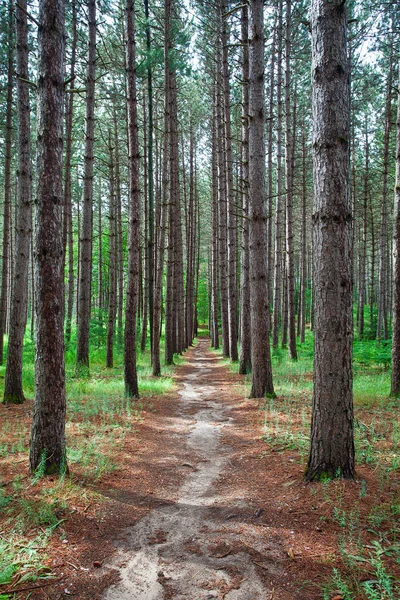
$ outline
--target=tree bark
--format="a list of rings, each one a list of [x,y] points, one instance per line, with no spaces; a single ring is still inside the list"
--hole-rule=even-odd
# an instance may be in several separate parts
[[[29,78],[28,63],[29,59],[28,42],[27,4],[25,0],[21,0],[16,11],[17,63],[18,80],[17,84],[18,96],[18,181],[17,214],[15,232],[15,255],[10,310],[9,338],[5,381],[4,403],[21,403],[25,400],[22,385],[22,364],[23,342],[26,325],[28,302],[28,278],[30,251],[30,242],[32,230],[32,182],[30,158],[30,111],[29,86],[26,82]]]
[[[38,107],[37,138],[37,175],[35,241],[35,309],[36,313],[35,384],[35,399],[31,434],[30,467],[32,474],[40,467],[47,475],[66,471],[65,420],[66,405],[64,360],[62,272],[63,256],[63,239],[62,220],[63,206],[62,183],[63,112],[64,106],[64,2],[60,0],[39,0],[39,6],[37,103]]]
[[[287,287],[287,299],[289,355],[293,360],[297,360],[295,321],[294,272],[294,245],[293,222],[293,154],[295,141],[291,129],[291,105],[290,101],[291,91],[291,67],[290,63],[291,43],[291,0],[286,0],[285,71],[285,121],[286,125],[285,129],[286,143],[285,163],[286,167],[286,265]]]
[[[242,180],[242,211],[243,215],[242,224],[241,257],[241,281],[240,288],[241,292],[240,303],[241,307],[240,316],[240,353],[239,374],[246,374],[251,372],[251,328],[249,262],[249,221],[248,217],[249,191],[249,53],[248,30],[248,6],[242,6],[241,30],[243,50],[242,59]]]
[[[393,307],[393,327],[392,350],[392,364],[391,387],[390,395],[396,397],[400,397],[400,79],[399,79],[398,102],[396,128],[397,132],[396,137],[396,174],[395,187],[394,210],[393,262],[393,286],[394,290]],[[400,63],[399,65],[399,77],[400,75]]]
[[[282,12],[283,8],[282,4],[282,0],[279,0],[278,7],[278,23],[277,44],[278,48],[277,59],[277,140],[276,144],[277,148],[276,198],[275,217],[275,247],[274,252],[275,256],[274,275],[273,302],[273,318],[272,345],[274,349],[278,348],[279,342],[279,328],[281,316],[281,308],[282,298],[281,293],[282,271],[282,36]]]
[[[237,258],[236,235],[236,223],[234,199],[233,194],[233,182],[231,124],[230,91],[229,79],[228,50],[229,39],[227,27],[227,20],[228,4],[227,0],[221,0],[221,13],[222,21],[221,25],[222,61],[223,115],[224,126],[225,148],[226,195],[227,215],[227,243],[228,281],[228,316],[229,338],[229,354],[231,361],[238,361],[237,338]]]
[[[78,307],[79,319],[78,323],[76,364],[78,372],[82,367],[89,369],[89,349],[91,302],[92,256],[93,234],[93,183],[94,141],[94,117],[96,57],[96,0],[88,0],[88,20],[89,36],[88,59],[86,87],[87,91],[86,104],[86,121],[85,144],[84,179],[82,216],[82,223],[80,235],[80,274]]]
[[[109,190],[110,194],[109,203],[109,272],[108,282],[109,284],[108,297],[108,312],[107,335],[107,344],[106,367],[113,368],[113,353],[115,325],[117,306],[116,304],[117,290],[116,267],[117,263],[116,258],[117,254],[116,249],[116,219],[114,161],[114,150],[112,143],[111,131],[109,131]]]
[[[129,397],[139,397],[138,383],[136,363],[136,324],[138,307],[140,254],[139,250],[140,242],[140,200],[139,177],[139,157],[137,107],[136,78],[136,70],[135,57],[136,51],[134,13],[134,0],[126,0],[126,39],[127,49],[126,54],[127,76],[128,139],[129,157],[129,206],[128,211],[129,215],[128,248],[128,271],[124,344],[124,364],[125,394]]]
[[[251,396],[259,398],[267,395],[274,396],[270,351],[268,320],[266,255],[265,177],[265,142],[264,138],[265,116],[264,93],[264,37],[263,14],[263,0],[250,0],[250,9],[249,38],[250,46],[249,59],[250,63],[249,78],[249,231],[249,238],[251,333],[252,350],[251,354],[252,368],[252,381]]]
[[[383,171],[380,238],[379,255],[379,280],[378,303],[377,330],[377,340],[388,339],[388,324],[387,320],[388,312],[388,291],[387,287],[388,259],[388,206],[387,208],[389,161],[389,150],[392,110],[393,61],[393,43],[390,47],[389,69],[387,83],[385,114],[385,124],[383,154]]]
[[[74,105],[74,93],[67,94],[65,127],[66,149],[65,147],[64,186],[64,204],[63,227],[64,258],[63,273],[65,269],[67,247],[68,249],[68,288],[65,332],[67,345],[70,342],[74,292],[74,268],[72,218],[71,176],[72,140],[73,111]],[[77,37],[76,1],[72,0],[72,43],[71,50],[70,91],[74,87]]]
[[[322,480],[328,477],[354,478],[353,404],[352,383],[352,342],[353,334],[352,311],[352,218],[350,192],[350,87],[347,48],[347,11],[343,3],[326,0],[311,0],[313,124],[314,194],[313,234],[314,238],[314,285],[315,301],[314,384],[310,452],[306,475],[307,480]]]
[[[3,352],[4,344],[4,335],[6,330],[7,318],[7,311],[9,283],[10,253],[10,233],[11,211],[11,163],[12,129],[13,89],[14,53],[13,16],[13,2],[10,0],[9,5],[8,45],[7,86],[6,113],[5,152],[4,175],[4,199],[3,222],[2,263],[2,273],[0,299],[0,365],[2,365],[4,360]]]

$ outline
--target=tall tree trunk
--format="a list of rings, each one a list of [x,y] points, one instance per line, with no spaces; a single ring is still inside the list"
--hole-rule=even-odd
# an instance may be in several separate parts
[[[148,197],[147,163],[147,125],[146,102],[145,92],[143,87],[143,102],[142,106],[143,116],[143,164],[144,212],[144,229],[143,233],[144,245],[144,279],[143,302],[142,326],[140,347],[142,352],[146,350],[147,330],[149,311],[149,265],[150,261],[149,252],[149,244],[148,240],[149,236],[149,220]]]
[[[282,105],[283,101],[282,96],[282,44],[283,32],[282,15],[283,7],[282,0],[278,1],[278,27],[277,44],[278,48],[277,61],[277,140],[276,144],[277,148],[276,198],[275,219],[275,254],[274,277],[273,300],[273,318],[272,345],[275,350],[278,346],[279,342],[279,330],[281,310],[282,252]]]
[[[96,0],[88,0],[88,28],[89,36],[88,59],[86,87],[87,91],[86,102],[86,120],[83,199],[82,218],[82,223],[80,235],[80,274],[78,307],[79,319],[78,323],[76,364],[78,370],[82,367],[89,369],[89,347],[91,303],[92,257],[93,231],[93,194],[94,128],[96,53]]]
[[[240,355],[239,374],[248,374],[251,370],[251,325],[250,304],[249,255],[249,227],[248,212],[249,196],[249,136],[249,55],[248,32],[248,5],[242,7],[241,28],[243,50],[242,61],[242,162],[242,211],[243,213],[241,259],[241,282],[240,286],[241,294],[240,303],[241,307],[240,316]]]
[[[266,238],[265,191],[265,143],[264,139],[265,117],[264,92],[264,47],[263,0],[250,0],[250,18],[249,35],[250,49],[249,58],[250,64],[249,79],[249,233],[250,293],[251,308],[252,378],[251,396],[260,398],[266,395],[274,395],[270,351],[268,316],[269,307],[267,301]]]
[[[267,171],[268,184],[267,193],[267,267],[268,277],[267,286],[268,304],[271,308],[272,293],[271,295],[271,283],[273,279],[271,276],[274,271],[274,262],[272,254],[273,238],[272,230],[273,212],[273,181],[274,177],[273,170],[273,135],[275,122],[274,121],[274,105],[275,83],[276,42],[276,21],[274,27],[271,54],[270,86],[269,95],[268,122]],[[271,313],[269,317],[271,322]]]
[[[285,52],[285,122],[286,150],[285,154],[286,176],[286,262],[287,300],[289,356],[294,360],[297,360],[295,321],[294,272],[294,245],[293,222],[293,156],[295,140],[294,131],[295,123],[293,129],[293,137],[291,129],[291,108],[290,104],[291,88],[291,67],[290,63],[291,45],[291,0],[286,0]]]
[[[154,300],[152,362],[152,370],[153,376],[161,376],[160,342],[162,319],[162,297],[166,230],[168,206],[168,192],[169,182],[168,178],[169,150],[169,71],[167,67],[168,39],[168,30],[166,26],[165,49],[165,59],[164,82],[165,97],[164,102],[165,109],[164,118],[164,144],[163,157],[162,180],[162,189],[163,201],[160,209],[159,226],[155,228],[158,232],[156,249],[157,253],[155,277]],[[157,207],[161,204],[158,200]]]
[[[66,469],[65,426],[66,399],[65,386],[62,290],[63,239],[62,218],[63,209],[62,176],[63,113],[64,105],[64,2],[60,0],[39,0],[38,57],[38,96],[37,179],[35,237],[35,302],[36,318],[35,379],[35,400],[31,433],[30,464],[31,473],[39,468],[48,474],[59,473]]]
[[[146,21],[146,32],[147,68],[147,90],[148,112],[148,133],[147,156],[148,203],[148,259],[149,263],[148,267],[149,309],[150,339],[150,344],[152,348],[154,302],[154,272],[155,268],[154,261],[154,202],[153,157],[153,81],[151,61],[151,33],[149,17],[149,7],[148,0],[144,0],[144,4]]]
[[[13,2],[10,0],[9,5],[8,45],[7,86],[6,113],[5,152],[4,175],[4,199],[3,222],[2,263],[2,273],[0,299],[0,365],[3,364],[4,358],[3,354],[4,334],[6,330],[7,318],[7,304],[9,292],[10,243],[11,200],[11,158],[12,136],[13,84],[14,56],[13,13]]]
[[[74,93],[67,94],[65,128],[66,145],[65,150],[64,185],[63,238],[64,249],[63,274],[65,270],[66,255],[68,247],[68,287],[65,336],[67,345],[70,341],[74,291],[74,270],[72,218],[71,174],[72,140],[73,111],[74,105]],[[72,0],[72,41],[71,50],[70,91],[74,88],[77,35],[76,1]]]
[[[109,189],[110,193],[109,204],[109,273],[108,281],[109,283],[108,298],[108,313],[107,336],[107,344],[106,367],[113,368],[113,353],[116,312],[117,307],[116,304],[117,289],[116,268],[117,263],[116,258],[116,223],[115,188],[114,165],[114,150],[112,143],[111,131],[109,131]]]
[[[396,129],[397,129],[396,142],[396,173],[395,188],[394,211],[393,268],[393,285],[394,289],[393,310],[393,323],[392,356],[391,396],[400,397],[400,295],[400,62],[399,65],[399,78],[398,101]]]
[[[389,69],[387,83],[385,114],[385,124],[383,154],[383,175],[382,192],[381,215],[380,248],[379,246],[379,281],[378,304],[377,331],[377,340],[388,339],[388,324],[387,320],[388,312],[388,294],[387,283],[388,261],[388,206],[387,208],[389,161],[389,150],[392,110],[393,61],[393,43],[390,47]]]
[[[103,227],[102,223],[103,219],[102,210],[102,202],[101,183],[100,181],[98,200],[98,285],[97,289],[98,293],[97,295],[98,299],[97,301],[99,320],[102,321],[103,317],[103,309],[104,305],[103,302],[104,298],[103,279]]]
[[[231,124],[230,94],[228,56],[228,46],[229,42],[227,18],[228,4],[227,0],[221,0],[222,32],[221,40],[222,44],[222,75],[223,97],[223,113],[225,141],[225,158],[227,218],[227,237],[228,243],[227,250],[228,272],[228,315],[229,337],[229,354],[231,361],[238,361],[237,338],[237,258],[236,235],[236,219],[235,215],[236,209],[234,204],[233,187],[233,182]]]
[[[300,243],[301,249],[301,276],[300,287],[298,332],[299,330],[300,343],[304,343],[305,339],[306,307],[306,289],[307,267],[307,241],[306,218],[307,218],[306,205],[307,192],[306,187],[306,153],[305,136],[303,132],[302,141],[302,182],[301,227],[301,239]]]
[[[369,143],[368,136],[367,123],[366,121],[365,142],[365,161],[364,184],[363,204],[362,223],[362,237],[359,258],[359,272],[358,309],[359,316],[358,325],[358,335],[361,340],[364,336],[364,309],[366,302],[366,271],[367,249],[367,217],[368,205],[369,183]]]
[[[345,6],[323,0],[312,0],[311,11],[312,53],[314,193],[314,279],[315,301],[314,384],[310,452],[306,475],[308,480],[319,480],[330,477],[354,478],[353,404],[352,383],[352,342],[353,334],[352,311],[352,218],[350,192],[350,87],[347,48],[347,11]]]
[[[229,323],[228,300],[228,283],[227,270],[228,266],[227,255],[227,204],[225,180],[224,139],[224,129],[221,99],[221,80],[219,64],[221,59],[219,55],[217,63],[216,104],[216,114],[218,130],[217,141],[218,163],[218,199],[219,213],[218,217],[219,227],[219,238],[218,242],[219,254],[220,307],[221,311],[222,341],[222,350],[225,357],[230,357],[229,346]],[[220,48],[218,48],[218,54],[221,54]]]
[[[117,318],[117,339],[120,346],[122,345],[123,331],[124,281],[123,245],[122,212],[121,190],[120,171],[119,139],[116,112],[114,108],[113,116],[115,152],[115,186],[116,208],[117,245],[117,257],[116,257],[118,269],[118,295]]]
[[[17,84],[18,96],[18,193],[16,227],[14,274],[12,280],[9,335],[4,397],[4,403],[21,403],[25,400],[22,385],[22,362],[23,342],[27,318],[28,296],[28,279],[32,217],[31,197],[32,193],[32,183],[30,157],[30,111],[29,86],[26,82],[29,78],[28,63],[29,59],[28,40],[27,7],[26,0],[20,0],[16,13],[17,61],[18,80]]]
[[[128,257],[128,270],[124,346],[124,366],[125,394],[129,397],[139,397],[136,361],[136,326],[139,288],[140,238],[140,200],[139,177],[139,157],[137,107],[136,78],[136,68],[135,59],[136,51],[134,13],[134,0],[126,0],[126,39],[127,49],[126,53],[127,75],[128,138],[129,158],[129,206]]]
[[[218,165],[217,142],[217,133],[216,108],[214,103],[212,122],[212,278],[211,321],[212,330],[211,331],[212,345],[215,349],[219,349],[219,308],[218,301],[219,297],[218,278],[218,237],[219,233],[218,220]]]

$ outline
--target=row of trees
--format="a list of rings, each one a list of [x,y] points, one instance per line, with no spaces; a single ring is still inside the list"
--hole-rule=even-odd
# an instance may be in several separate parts
[[[165,334],[165,363],[190,345],[196,332],[199,310],[208,314],[212,345],[239,364],[240,373],[251,372],[253,397],[274,396],[269,339],[273,348],[286,345],[293,360],[297,358],[297,343],[305,340],[307,321],[315,332],[315,386],[309,478],[327,473],[353,476],[351,343],[353,331],[352,308],[355,299],[357,336],[387,339],[390,333],[392,308],[396,324],[396,268],[392,277],[392,247],[396,258],[397,208],[392,219],[389,198],[394,179],[395,149],[394,123],[398,17],[393,7],[351,2],[349,6],[314,0],[309,20],[305,1],[278,0],[265,6],[260,0],[242,6],[223,0],[196,0],[187,11],[177,0],[160,3],[97,2],[40,3],[39,15],[23,0],[0,13],[4,46],[4,99],[1,110],[4,151],[3,261],[0,300],[0,355],[2,359],[4,331],[8,332],[5,402],[22,402],[22,349],[27,317],[36,331],[36,386],[31,461],[33,471],[46,454],[46,470],[58,470],[65,459],[64,424],[65,410],[64,342],[76,351],[76,373],[86,376],[90,367],[90,344],[107,343],[106,367],[112,367],[116,344],[124,348],[126,395],[138,396],[136,352],[150,346],[154,376],[161,375],[160,335]],[[314,156],[314,241],[311,237],[312,149]],[[32,242],[32,176],[36,199],[34,246]],[[199,303],[199,288],[208,285],[208,306]],[[392,393],[398,394],[400,377],[394,364]],[[309,74],[312,53],[313,86],[312,117]],[[36,169],[31,173],[32,152],[37,156]],[[66,32],[66,48],[59,39]]]

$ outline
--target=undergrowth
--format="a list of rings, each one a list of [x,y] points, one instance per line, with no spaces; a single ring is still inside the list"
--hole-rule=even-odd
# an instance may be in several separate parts
[[[84,512],[93,505],[98,506],[103,498],[95,492],[95,484],[119,467],[125,441],[128,435],[135,436],[135,425],[145,418],[145,413],[154,410],[152,397],[165,394],[174,389],[172,375],[176,366],[164,367],[162,377],[154,378],[151,374],[150,351],[138,352],[138,371],[140,400],[125,398],[123,376],[123,351],[121,346],[115,345],[114,368],[105,369],[106,350],[100,339],[91,348],[89,372],[77,373],[75,366],[75,346],[73,340],[66,352],[67,414],[66,421],[67,459],[71,477],[41,478],[40,468],[33,478],[28,473],[28,458],[30,429],[30,408],[27,404],[19,406],[11,418],[11,409],[4,408],[4,417],[0,425],[0,465],[2,473],[7,473],[0,482],[0,600],[14,597],[13,593],[6,593],[18,585],[51,576],[51,571],[46,565],[46,550],[51,536],[66,537],[63,524],[73,510]],[[34,347],[29,335],[25,338],[23,382],[26,398],[34,398]],[[4,365],[0,370],[0,395],[2,398],[5,371]],[[182,357],[174,356],[175,365],[184,362]],[[115,447],[120,451],[119,460],[116,456]]]

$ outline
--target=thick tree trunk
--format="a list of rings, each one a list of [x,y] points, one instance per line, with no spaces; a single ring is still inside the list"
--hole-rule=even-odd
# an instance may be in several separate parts
[[[240,302],[241,307],[240,314],[240,355],[239,374],[246,374],[251,372],[251,329],[249,263],[249,227],[248,212],[249,196],[249,54],[248,31],[248,6],[242,6],[241,28],[243,49],[242,62],[242,170],[242,211],[243,215],[242,224],[241,257],[241,280],[240,289],[241,293]]]
[[[352,383],[352,342],[353,334],[352,311],[352,218],[350,192],[350,141],[349,70],[347,52],[347,13],[345,5],[322,0],[312,0],[311,12],[312,46],[313,119],[314,197],[314,284],[315,302],[314,385],[310,452],[306,475],[308,480],[321,480],[327,477],[354,478],[353,404]]]
[[[140,252],[139,253],[140,237],[140,200],[139,177],[139,157],[137,107],[136,80],[136,68],[135,57],[136,51],[134,13],[134,0],[126,0],[126,39],[127,49],[126,54],[127,76],[128,139],[129,157],[129,201],[128,216],[129,220],[128,241],[128,271],[124,344],[124,368],[125,394],[129,397],[139,397],[136,361],[136,325],[138,305]]]
[[[249,99],[249,239],[251,334],[252,350],[251,354],[252,366],[252,383],[251,396],[260,398],[266,395],[274,395],[271,364],[268,319],[266,256],[265,175],[265,143],[264,138],[265,116],[264,93],[264,39],[263,16],[263,0],[250,0],[250,15],[249,38],[250,44]]]
[[[86,107],[85,157],[82,220],[80,236],[80,274],[78,306],[79,319],[78,323],[76,364],[78,372],[82,367],[89,369],[89,349],[91,302],[92,264],[93,226],[93,188],[94,136],[94,118],[96,55],[96,0],[88,0],[88,30],[89,36],[88,59],[86,87],[87,92]]]
[[[14,274],[12,280],[12,288],[10,310],[9,338],[5,381],[4,402],[9,403],[21,403],[25,400],[22,385],[22,362],[23,342],[27,318],[28,296],[28,278],[32,221],[31,192],[32,184],[30,157],[30,112],[29,85],[25,82],[29,79],[28,62],[29,55],[28,46],[28,38],[27,9],[26,0],[21,0],[17,7],[16,20],[17,25],[16,34],[17,39],[18,105],[18,189],[15,248]]]
[[[399,85],[398,100],[397,119],[396,126],[397,130],[396,145],[396,172],[395,191],[394,212],[393,267],[393,285],[394,289],[393,310],[393,327],[392,350],[392,359],[391,396],[400,397],[400,63],[399,65]]]
[[[5,152],[4,175],[4,199],[3,222],[2,263],[2,273],[0,299],[0,365],[2,365],[4,360],[3,352],[4,336],[6,330],[7,318],[7,307],[9,290],[10,244],[11,201],[11,158],[12,136],[13,84],[14,57],[13,24],[13,2],[10,0],[9,5],[8,45],[7,86],[6,113]]]
[[[64,2],[60,0],[39,0],[38,63],[37,183],[35,235],[35,302],[36,318],[35,379],[35,400],[31,433],[30,464],[31,473],[39,468],[48,474],[59,473],[66,470],[65,425],[66,398],[65,387],[62,288],[63,240],[62,219],[63,207],[62,184],[62,159],[64,88]]]

